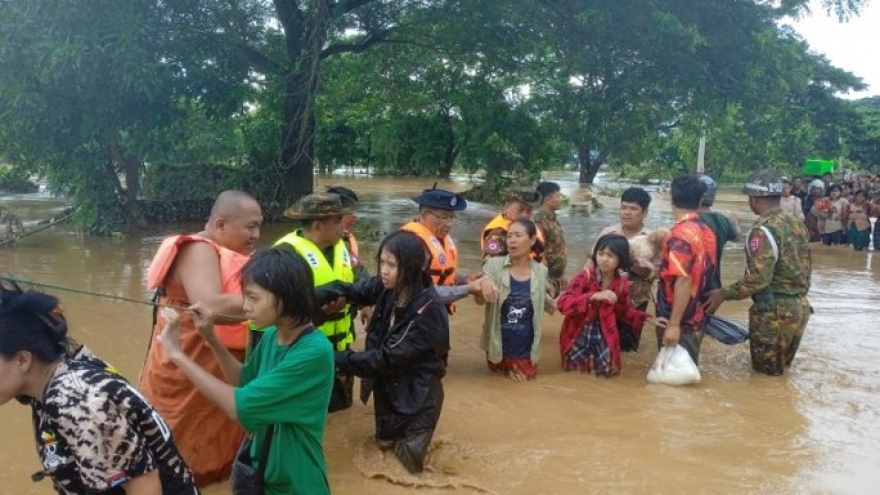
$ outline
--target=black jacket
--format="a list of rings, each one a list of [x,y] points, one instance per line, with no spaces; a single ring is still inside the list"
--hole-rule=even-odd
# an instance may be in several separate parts
[[[449,348],[449,327],[447,311],[438,298],[433,287],[429,287],[411,299],[403,308],[394,308],[393,291],[384,289],[378,277],[372,277],[353,286],[349,299],[352,303],[375,306],[374,314],[367,327],[365,350],[360,352],[349,351],[336,353],[336,365],[340,370],[364,378],[361,397],[365,402],[375,389],[374,403],[376,408],[379,437],[389,439],[404,436],[416,429],[433,429],[439,416],[443,393],[439,380],[445,375]],[[393,313],[395,319],[392,326],[391,319]]]

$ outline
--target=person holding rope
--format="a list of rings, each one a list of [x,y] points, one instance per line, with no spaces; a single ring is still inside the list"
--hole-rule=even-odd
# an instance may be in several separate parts
[[[31,477],[35,482],[50,476],[57,493],[67,495],[90,493],[142,495],[198,495],[194,478],[175,445],[173,434],[153,406],[111,366],[92,354],[86,346],[79,346],[70,339],[66,320],[56,297],[32,291],[24,292],[18,285],[0,279],[0,406],[14,398],[31,407],[35,439],[42,470]]]
[[[200,300],[215,314],[221,314],[216,331],[219,339],[239,360],[243,360],[247,337],[247,326],[242,308],[242,297],[239,273],[259,239],[262,215],[260,206],[254,198],[244,192],[229,190],[220,194],[214,204],[207,224],[202,232],[172,236],[163,241],[148,270],[148,287],[157,290],[159,304],[185,306]],[[167,359],[156,346],[150,346],[141,375],[140,390],[155,406],[169,424],[184,458],[192,469],[199,487],[225,480],[229,476],[236,450],[244,434],[237,422],[225,416],[222,411],[200,394],[179,368]],[[199,334],[190,319],[181,323],[181,350],[217,379],[224,375],[210,347]],[[163,314],[154,312],[153,339],[165,325]]]

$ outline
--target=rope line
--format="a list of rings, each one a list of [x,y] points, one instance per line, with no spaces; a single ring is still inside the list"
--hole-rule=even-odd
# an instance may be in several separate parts
[[[185,311],[189,310],[189,306],[171,304],[110,294],[103,293],[75,287],[59,284],[42,282],[11,276],[4,276],[2,279],[14,282],[38,287],[46,289],[50,289],[113,300],[155,307],[165,307],[177,310]],[[230,315],[215,313],[212,316],[229,319],[243,319],[241,315]]]

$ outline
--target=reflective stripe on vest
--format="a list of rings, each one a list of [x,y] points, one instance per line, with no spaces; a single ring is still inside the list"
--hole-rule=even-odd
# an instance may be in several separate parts
[[[298,230],[285,236],[275,243],[275,247],[281,244],[289,244],[300,254],[310,267],[313,273],[315,287],[338,280],[347,283],[352,283],[354,279],[351,257],[341,238],[334,247],[333,258],[337,263],[331,265],[322,252],[312,241],[301,236],[301,231]],[[318,327],[333,343],[336,350],[344,351],[353,343],[354,337],[351,331],[351,318],[346,317],[331,321],[327,321]],[[346,305],[340,312],[347,316],[350,310],[350,305]]]
[[[442,243],[427,227],[418,222],[414,221],[401,227],[401,230],[409,231],[420,237],[427,248],[429,249],[431,257],[431,263],[429,271],[435,285],[439,285],[452,286],[456,285],[457,255],[457,249],[451,237],[447,236]]]

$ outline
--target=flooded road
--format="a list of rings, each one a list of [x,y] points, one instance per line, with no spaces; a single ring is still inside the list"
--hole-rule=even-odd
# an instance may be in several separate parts
[[[657,351],[646,336],[639,353],[623,355],[623,374],[610,380],[561,371],[557,342],[562,316],[545,316],[538,381],[520,383],[488,374],[478,343],[484,310],[467,300],[451,320],[452,344],[444,409],[424,476],[412,478],[390,455],[387,459],[373,444],[372,405],[359,405],[330,417],[325,442],[331,487],[335,494],[551,494],[865,494],[880,493],[880,329],[874,311],[880,308],[880,258],[846,248],[813,246],[814,268],[810,299],[816,310],[790,373],[779,379],[751,372],[747,345],[724,346],[711,339],[704,340],[701,359],[703,382],[695,387],[678,388],[646,384],[645,375]],[[160,227],[120,240],[77,237],[66,225],[24,240],[17,249],[0,250],[0,272],[121,296],[147,299],[143,273],[163,234],[201,228],[197,225]],[[118,367],[130,380],[137,380],[149,335],[150,307],[49,290],[62,298],[75,338]],[[416,207],[408,198],[434,181],[346,177],[332,182],[354,188],[362,197],[361,221],[357,229],[368,268],[375,269],[374,252],[378,239],[415,215]],[[0,408],[0,494],[54,494],[49,482],[31,483],[30,474],[38,470],[28,410],[15,403]],[[602,198],[605,207],[591,216],[567,208],[560,212],[568,245],[570,277],[583,263],[599,229],[616,221],[618,199]],[[487,205],[472,204],[454,228],[465,272],[479,269],[478,233],[495,211]],[[0,202],[33,220],[51,216],[58,203],[47,198],[5,197]],[[719,192],[717,210],[741,212],[744,227],[753,221],[742,196],[732,189]],[[723,278],[726,284],[738,278],[743,269],[742,244],[734,244],[724,253]],[[655,192],[648,227],[669,226],[671,215],[666,194]],[[722,305],[720,313],[745,322],[747,302]],[[283,235],[290,226],[270,225],[262,232],[265,245]],[[578,184],[560,179],[566,195],[573,195]],[[205,494],[229,494],[225,486],[212,486]],[[464,180],[438,185],[463,191]],[[319,178],[319,187],[331,181]]]

